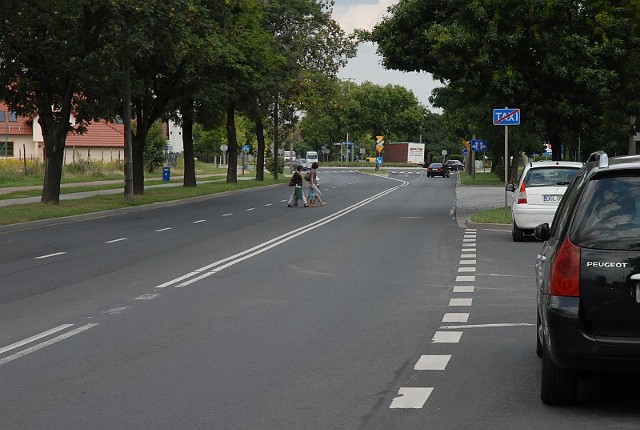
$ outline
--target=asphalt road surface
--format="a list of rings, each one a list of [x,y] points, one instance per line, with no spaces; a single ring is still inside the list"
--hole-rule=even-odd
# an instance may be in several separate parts
[[[325,207],[287,209],[286,202],[291,190],[285,186],[242,192],[196,202],[0,233],[0,429],[495,429],[631,429],[640,426],[638,379],[629,377],[598,378],[584,382],[579,406],[571,408],[546,408],[539,400],[540,361],[535,354],[535,296],[533,264],[540,242],[512,243],[509,231],[461,228],[455,220],[455,178],[427,178],[422,171],[394,172],[386,179],[355,172],[321,169],[322,189],[328,203]]]

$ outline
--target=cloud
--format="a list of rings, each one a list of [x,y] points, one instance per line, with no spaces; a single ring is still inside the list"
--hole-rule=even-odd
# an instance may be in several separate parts
[[[416,96],[419,102],[434,112],[442,112],[432,107],[428,100],[432,90],[442,85],[434,80],[431,74],[427,73],[404,72],[396,70],[385,69],[381,64],[382,58],[376,52],[376,46],[370,42],[359,46],[357,54],[338,74],[341,79],[349,79],[357,83],[362,83],[366,81],[383,86],[389,84],[402,86],[412,91]],[[370,30],[388,14],[388,8],[398,1],[392,0],[376,0],[365,3],[365,0],[336,0],[333,17],[348,34],[357,29],[363,29]]]

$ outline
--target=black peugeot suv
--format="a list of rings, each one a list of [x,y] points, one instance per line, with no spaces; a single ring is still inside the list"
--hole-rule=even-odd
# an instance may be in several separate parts
[[[571,404],[576,403],[579,378],[590,371],[608,371],[638,373],[640,369],[640,218],[636,211],[640,198],[640,156],[608,157],[606,153],[600,151],[592,154],[566,191],[555,214],[551,227],[545,223],[535,229],[535,237],[545,241],[535,264],[537,288],[537,355],[542,357],[541,398],[544,403],[552,405]]]

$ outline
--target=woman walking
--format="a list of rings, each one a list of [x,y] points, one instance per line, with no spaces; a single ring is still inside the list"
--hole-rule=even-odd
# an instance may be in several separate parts
[[[313,162],[311,167],[310,176],[310,197],[312,193],[316,195],[313,201],[310,198],[310,205],[315,207],[315,201],[319,202],[322,207],[327,203],[322,199],[322,194],[318,187],[318,179],[317,170],[319,166],[318,162]]]

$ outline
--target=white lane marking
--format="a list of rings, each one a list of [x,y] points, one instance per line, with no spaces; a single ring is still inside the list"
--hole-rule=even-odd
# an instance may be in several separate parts
[[[399,397],[394,398],[389,408],[408,408],[419,409],[423,407],[434,389],[433,387],[401,387],[398,392]]]
[[[192,223],[194,224],[203,223],[207,221],[206,219],[199,219],[201,220],[197,220]]]
[[[162,232],[167,231],[172,229],[171,227],[167,227],[165,228],[154,230],[157,232]]]
[[[475,248],[476,244],[474,243],[463,243],[463,248],[471,248]],[[462,250],[465,251],[464,249]]]
[[[463,243],[475,243],[476,241],[476,239],[475,238],[471,239],[472,238],[466,238],[468,239],[463,239]]]
[[[431,342],[436,343],[459,343],[462,336],[463,332],[459,331],[453,332],[448,332],[436,331]]]
[[[268,207],[273,205],[270,203],[266,204],[263,206]]]
[[[465,234],[463,237],[463,239],[476,239],[477,237],[478,236],[474,233],[475,234]]]
[[[43,259],[52,257],[66,254],[66,252],[56,252],[58,253],[54,253],[41,256],[36,257],[33,259]]]
[[[475,282],[475,276],[471,275],[460,275],[456,277],[456,282]]]
[[[453,292],[456,293],[473,293],[474,291],[474,286],[454,286]]]
[[[442,326],[438,329],[448,330],[449,329],[474,328],[493,328],[514,327],[518,327],[533,326],[533,323],[492,323],[490,324],[463,325],[447,326]]]
[[[414,370],[445,370],[447,365],[450,360],[452,356],[450,355],[422,355],[414,367]]]
[[[151,300],[161,295],[159,294],[149,293],[135,298],[134,300]],[[443,322],[445,322],[444,320]]]
[[[448,323],[459,322],[466,323],[468,320],[470,314],[468,313],[446,313],[443,318],[442,321],[444,323]]]
[[[469,259],[474,259],[476,258],[476,254],[475,253],[471,253],[467,254],[464,253],[460,255],[462,259],[466,259],[471,258]],[[465,251],[466,253],[466,250]]]
[[[231,216],[234,214],[232,213],[227,213],[220,216],[224,217]]]
[[[99,324],[96,323],[90,323],[92,324],[87,324],[69,332],[60,335],[47,341],[38,344],[26,349],[6,357],[0,360],[0,366],[22,357],[36,351],[68,338],[75,335],[85,331]]]
[[[401,217],[401,219],[420,219],[423,217],[413,216],[405,216]]]
[[[476,271],[475,267],[459,267],[458,270],[459,273],[464,272],[474,272]]]
[[[2,354],[13,349],[17,348],[32,342],[48,336],[52,334],[65,329],[69,327],[73,326],[73,324],[63,324],[54,328],[14,343],[4,347],[0,348],[0,354]]]
[[[102,312],[105,315],[115,315],[123,313],[125,310],[129,308],[128,306],[125,306],[121,307],[115,308]]]
[[[471,306],[472,304],[472,298],[451,298],[449,304],[450,307],[459,306]]]
[[[255,210],[255,207],[251,207],[253,208],[247,208],[246,211],[251,211]]]
[[[203,279],[241,262],[289,241],[346,215],[353,211],[374,201],[409,184],[407,181],[399,181],[403,184],[383,191],[377,194],[336,212],[323,218],[274,238],[241,252],[209,264],[187,274],[166,282],[154,288],[163,288],[177,283],[176,287],[184,287]],[[184,282],[180,282],[193,276],[196,277]]]
[[[470,259],[466,260],[460,260],[459,264],[462,265],[474,265],[476,264],[476,260],[474,259]]]
[[[116,243],[122,241],[127,240],[127,238],[123,238],[125,237],[116,239],[108,241],[104,242],[107,244],[109,244]]]

